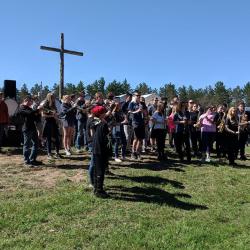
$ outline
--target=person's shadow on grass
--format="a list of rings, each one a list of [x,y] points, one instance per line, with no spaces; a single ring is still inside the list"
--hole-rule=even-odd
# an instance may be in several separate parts
[[[172,194],[164,190],[158,188],[152,187],[132,187],[114,186],[110,186],[109,189],[108,193],[110,194],[111,198],[112,199],[116,200],[120,200],[132,202],[136,202],[155,203],[161,205],[167,205],[172,207],[181,209],[186,210],[194,210],[199,209],[203,210],[208,209],[208,207],[203,205],[194,204],[187,202],[179,200],[178,197],[189,198],[191,198],[191,196],[187,194],[178,193],[174,194]]]
[[[156,176],[133,176],[119,175],[116,175],[112,176],[108,176],[105,178],[111,179],[115,179],[128,180],[134,182],[142,183],[155,184],[162,184],[166,185],[169,184],[175,188],[184,189],[185,187],[182,183],[174,180],[170,180],[162,177]]]

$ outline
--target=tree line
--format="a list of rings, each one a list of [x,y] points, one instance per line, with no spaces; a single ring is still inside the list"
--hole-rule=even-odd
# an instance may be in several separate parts
[[[151,87],[148,83],[144,82],[140,83],[133,89],[127,79],[121,81],[113,80],[112,82],[106,83],[105,79],[102,76],[99,80],[95,80],[92,84],[85,84],[82,80],[78,84],[68,83],[65,84],[64,94],[71,94],[83,91],[93,97],[95,93],[99,91],[106,94],[111,92],[115,95],[119,95],[136,90],[141,92],[143,94],[155,93],[162,97],[166,97],[170,101],[174,96],[178,95],[181,100],[185,100],[192,99],[203,106],[212,105],[225,104],[232,106],[242,100],[244,100],[247,106],[250,106],[250,82],[246,83],[243,87],[237,86],[233,88],[227,88],[223,82],[219,81],[212,86],[210,85],[203,88],[193,88],[191,85],[187,86],[184,85],[177,88],[174,83],[167,83],[158,89]],[[50,87],[41,83],[36,83],[29,89],[25,83],[17,91],[17,99],[21,101],[26,94],[39,95],[41,99],[45,98],[48,92],[53,91],[58,95],[59,87],[56,83],[51,87]]]

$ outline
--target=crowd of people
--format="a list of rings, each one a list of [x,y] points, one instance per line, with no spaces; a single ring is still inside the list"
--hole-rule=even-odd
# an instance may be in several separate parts
[[[110,158],[114,156],[114,161],[118,163],[128,160],[141,160],[142,155],[150,151],[156,154],[159,161],[168,161],[168,150],[164,149],[167,146],[174,149],[180,161],[189,164],[194,157],[204,162],[211,162],[210,154],[214,151],[220,162],[227,158],[230,165],[234,166],[238,157],[242,161],[246,160],[245,147],[247,143],[249,131],[249,117],[246,111],[244,102],[238,103],[237,107],[228,107],[224,104],[214,106],[202,107],[192,100],[187,101],[181,100],[176,96],[168,103],[164,97],[159,100],[156,96],[148,105],[141,93],[136,91],[132,94],[127,93],[124,103],[110,92],[105,99],[103,93],[98,92],[92,100],[85,100],[85,92],[72,95],[64,95],[60,102],[53,93],[49,93],[45,100],[39,101],[38,97],[26,96],[15,113],[23,122],[22,128],[23,140],[23,155],[25,165],[30,166],[40,164],[37,160],[38,148],[41,146],[46,148],[48,160],[62,158],[61,147],[63,146],[65,156],[70,157],[73,152],[71,147],[75,147],[75,153],[79,153],[83,150],[90,152],[89,180],[94,190],[94,194],[99,197],[107,197],[108,195],[103,188],[105,171],[109,171],[108,164]],[[9,123],[8,110],[4,101],[3,93],[0,93],[0,148],[1,146],[5,126]],[[52,154],[52,148],[56,150]]]

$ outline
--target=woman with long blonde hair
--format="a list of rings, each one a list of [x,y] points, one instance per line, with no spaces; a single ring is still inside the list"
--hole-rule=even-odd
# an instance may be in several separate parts
[[[235,163],[236,157],[237,159],[238,148],[238,144],[239,128],[239,124],[238,122],[236,109],[235,107],[231,107],[228,112],[225,124],[225,129],[227,133],[227,137],[228,143],[227,142],[228,148],[228,153],[229,165],[238,165]]]
[[[53,93],[48,93],[46,97],[45,101],[42,105],[42,115],[45,119],[45,123],[43,133],[43,137],[46,138],[47,151],[48,157],[50,160],[52,157],[51,151],[52,138],[55,138],[55,145],[56,151],[55,158],[61,158],[61,156],[59,153],[60,144],[59,135],[59,129],[57,123],[57,110],[55,104],[55,97]]]
[[[71,96],[69,95],[64,95],[62,99],[61,112],[61,117],[63,124],[63,130],[64,134],[63,138],[63,142],[66,155],[69,156],[71,155],[71,146],[73,137],[75,120],[76,118],[76,105],[75,103],[72,107],[71,102]]]

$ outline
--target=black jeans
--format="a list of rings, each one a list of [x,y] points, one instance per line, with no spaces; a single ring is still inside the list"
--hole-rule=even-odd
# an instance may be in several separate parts
[[[183,160],[184,154],[182,148],[184,144],[185,148],[187,159],[189,162],[191,159],[190,142],[189,137],[189,133],[185,133],[177,132],[179,133],[175,133],[174,140],[175,138],[175,142],[176,150],[179,156],[180,160]]]
[[[237,158],[238,148],[239,147],[238,144],[238,135],[236,134],[229,134],[228,132],[227,137],[228,151],[228,155],[229,163],[234,163],[235,159]]]
[[[197,155],[200,150],[201,152],[201,132],[199,131],[193,130],[195,131],[191,131],[190,133],[190,137],[192,145],[192,149],[195,155]]]
[[[51,150],[52,138],[56,139],[55,140],[55,144],[56,152],[59,153],[60,144],[59,135],[59,130],[56,123],[53,121],[48,121],[47,123],[46,121],[44,135],[47,140],[47,153],[50,154],[51,154]]]
[[[217,157],[219,158],[223,156],[224,158],[226,155],[226,136],[225,132],[217,132],[216,135],[216,149]]]
[[[240,157],[245,157],[245,146],[248,139],[248,132],[247,132],[243,131],[245,132],[240,132],[239,137],[239,145]]]
[[[103,187],[105,171],[108,167],[108,157],[107,155],[97,154],[93,154],[93,165],[94,183],[94,192],[96,192],[103,191]]]
[[[154,132],[156,140],[157,146],[158,156],[163,156],[164,154],[165,143],[166,133],[166,129],[154,129]]]
[[[3,143],[3,139],[5,131],[4,130],[6,126],[6,124],[0,124],[0,147],[2,147]]]

